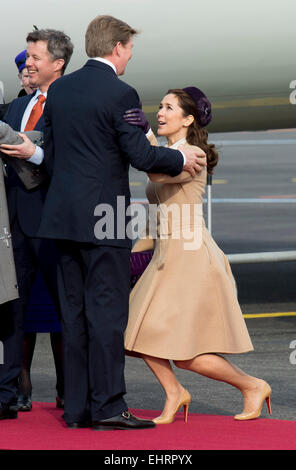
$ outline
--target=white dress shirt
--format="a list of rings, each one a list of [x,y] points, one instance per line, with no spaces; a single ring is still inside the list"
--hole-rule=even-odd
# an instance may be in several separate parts
[[[46,98],[47,96],[47,92],[43,93],[38,89],[37,90],[35,94],[29,102],[23,116],[21,124],[21,132],[24,132],[27,122],[30,116],[32,110],[35,104],[37,103],[39,94],[43,94]],[[38,146],[36,146],[36,148],[35,153],[26,161],[29,161],[39,166],[42,162],[44,157],[44,152],[42,148]],[[45,102],[44,104],[43,102],[43,110],[44,108]]]

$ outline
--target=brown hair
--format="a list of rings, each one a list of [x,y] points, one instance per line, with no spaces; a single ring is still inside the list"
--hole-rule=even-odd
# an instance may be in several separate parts
[[[62,32],[57,30],[49,29],[41,29],[28,33],[27,38],[26,37],[27,42],[33,42],[42,41],[47,42],[47,49],[53,61],[60,59],[64,59],[64,65],[61,71],[63,75],[73,53],[73,48],[74,48],[69,36]]]
[[[105,15],[96,17],[92,20],[87,29],[85,36],[85,44],[86,52],[89,57],[103,57],[111,54],[118,41],[125,46],[133,35],[138,34],[137,31],[124,22],[111,16]]]
[[[206,153],[207,157],[207,170],[209,174],[213,174],[213,168],[217,165],[218,161],[218,153],[216,149],[214,144],[209,144],[207,140],[208,138],[208,132],[205,128],[201,127],[198,123],[198,111],[195,103],[188,93],[181,89],[170,89],[166,94],[174,94],[177,98],[180,106],[183,111],[184,116],[192,115],[194,117],[194,121],[192,123],[188,128],[186,139],[190,145],[194,145],[199,147]]]

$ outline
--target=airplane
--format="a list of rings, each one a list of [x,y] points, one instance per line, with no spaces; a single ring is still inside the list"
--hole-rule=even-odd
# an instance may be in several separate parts
[[[209,132],[221,132],[295,128],[296,72],[294,63],[295,25],[296,3],[292,0],[250,0],[246,2],[234,0],[208,0],[204,2],[197,0],[164,0],[160,2],[156,0],[48,0],[44,2],[29,0],[22,4],[19,0],[5,0],[1,6],[0,59],[0,90],[7,103],[17,96],[20,89],[14,57],[26,47],[26,36],[36,25],[39,29],[50,28],[62,30],[71,37],[74,47],[74,52],[66,73],[70,73],[83,65],[88,60],[84,48],[84,36],[87,26],[94,17],[101,14],[109,14],[121,19],[141,32],[135,37],[133,56],[122,79],[138,90],[143,107],[152,127],[156,125],[156,115],[160,101],[169,88],[181,88],[192,85],[201,88],[211,100],[213,109],[213,120],[208,128]]]

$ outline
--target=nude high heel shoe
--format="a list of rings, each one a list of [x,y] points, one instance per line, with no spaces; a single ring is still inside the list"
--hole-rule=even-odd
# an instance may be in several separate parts
[[[261,415],[262,407],[265,400],[268,408],[269,415],[270,414],[271,416],[271,402],[270,398],[271,394],[271,387],[266,383],[265,382],[265,387],[261,394],[260,403],[257,409],[247,413],[242,413],[234,416],[235,421],[236,420],[249,420],[257,418]]]
[[[173,413],[165,417],[160,416],[152,420],[156,424],[169,424],[173,422],[175,418],[175,416],[179,409],[183,406],[184,408],[184,422],[187,423],[188,417],[188,415],[189,405],[191,401],[191,397],[188,391],[186,390],[185,390],[176,408]]]

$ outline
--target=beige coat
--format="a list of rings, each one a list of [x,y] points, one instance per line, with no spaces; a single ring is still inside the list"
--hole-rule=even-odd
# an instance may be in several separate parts
[[[157,204],[159,209],[157,220],[157,237],[154,243],[154,255],[148,267],[131,292],[129,319],[125,335],[125,350],[173,360],[186,360],[203,353],[242,353],[254,350],[236,297],[230,265],[226,257],[209,234],[202,216],[202,199],[205,191],[206,179],[206,169],[192,179],[189,173],[184,171],[176,177],[161,175],[149,175],[149,181],[146,188],[146,193],[150,204]],[[154,241],[147,238],[136,243],[135,251],[142,251],[152,246]],[[173,146],[175,147],[184,142],[180,141]]]

